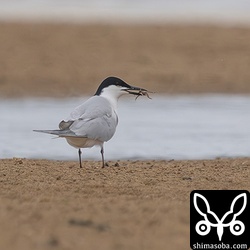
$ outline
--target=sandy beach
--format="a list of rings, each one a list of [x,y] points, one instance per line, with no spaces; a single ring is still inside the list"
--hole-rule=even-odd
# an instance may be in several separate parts
[[[1,225],[0,242],[0,248],[25,250],[30,249],[110,249],[189,249],[189,196],[191,191],[195,189],[249,189],[250,159],[224,159],[197,161],[129,161],[109,162],[109,167],[101,170],[99,162],[84,162],[85,167],[81,170],[76,162],[18,159],[0,160],[1,211],[0,216]]]
[[[94,93],[100,82],[108,76],[119,76],[129,83],[147,88],[158,93],[174,94],[179,93],[191,94],[200,93],[250,93],[250,76],[249,65],[250,43],[250,28],[244,28],[199,26],[147,26],[139,25],[135,26],[52,24],[25,23],[21,24],[0,23],[0,97],[22,97],[33,96],[40,97],[47,96],[66,97],[88,95]]]
[[[189,249],[189,194],[194,189],[240,189],[250,190],[250,158],[185,161],[111,161],[105,169],[100,169],[100,162],[84,161],[84,169],[79,169],[78,162],[23,159],[0,159],[0,249],[8,250],[51,249],[70,250],[91,249],[116,250]],[[161,94],[196,94],[205,93],[250,94],[250,58],[250,28],[229,27],[157,25],[151,26],[47,24],[31,23],[0,23],[0,98],[53,97],[59,98],[91,95],[103,79],[111,75],[119,76],[129,83],[143,87]]]

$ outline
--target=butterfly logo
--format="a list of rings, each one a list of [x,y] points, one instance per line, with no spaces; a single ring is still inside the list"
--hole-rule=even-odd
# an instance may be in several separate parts
[[[220,220],[214,212],[210,210],[210,206],[206,198],[202,195],[198,193],[194,193],[193,199],[193,203],[196,210],[204,219],[196,223],[195,229],[198,234],[202,236],[208,235],[212,227],[217,228],[217,233],[219,241],[221,242],[225,227],[229,227],[231,233],[236,236],[243,234],[245,230],[245,226],[242,221],[236,219],[243,212],[246,207],[247,203],[247,197],[246,193],[238,194],[233,200],[230,207],[230,210],[225,213]],[[240,199],[243,199],[243,205],[238,211],[235,204],[240,202]],[[203,206],[198,207],[198,199],[201,205],[203,202]],[[203,210],[205,206],[205,211]],[[227,219],[227,224],[226,222]]]

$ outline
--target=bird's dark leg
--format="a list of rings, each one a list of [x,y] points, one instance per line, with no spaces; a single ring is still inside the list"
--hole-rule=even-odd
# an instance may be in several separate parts
[[[80,168],[82,168],[81,155],[82,153],[80,147],[78,151],[79,158]]]
[[[100,150],[102,157],[102,168],[106,167],[105,166],[104,159],[104,150],[102,145],[101,147],[101,152]]]

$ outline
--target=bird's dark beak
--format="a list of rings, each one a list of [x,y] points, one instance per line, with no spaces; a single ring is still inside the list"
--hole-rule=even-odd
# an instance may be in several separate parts
[[[142,95],[142,92],[148,92],[147,90],[142,88],[131,86],[130,86],[127,88],[123,90],[130,94],[134,95],[138,95],[136,96],[141,95]]]
[[[136,87],[128,85],[127,87],[123,89],[125,91],[130,94],[135,95],[136,95],[136,96],[135,100],[136,99],[140,96],[146,96],[150,99],[152,98],[149,95],[149,93],[154,93],[152,92],[151,92],[143,88]]]

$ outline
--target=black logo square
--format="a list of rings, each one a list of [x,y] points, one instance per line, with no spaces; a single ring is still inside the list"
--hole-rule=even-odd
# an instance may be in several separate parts
[[[190,245],[191,249],[248,249],[250,246],[250,195],[248,191],[244,190],[193,190],[190,195]]]

